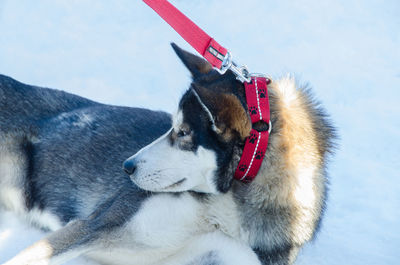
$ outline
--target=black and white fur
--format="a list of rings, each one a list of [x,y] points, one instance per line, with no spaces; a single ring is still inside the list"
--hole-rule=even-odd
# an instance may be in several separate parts
[[[246,113],[241,85],[230,72],[220,77],[204,61],[174,46],[175,50],[194,76],[192,87],[184,94],[173,122],[168,114],[141,109],[107,106],[59,91],[25,85],[5,76],[0,76],[0,204],[4,210],[12,211],[51,233],[6,263],[6,265],[29,264],[60,264],[79,255],[86,255],[105,264],[258,264],[288,264],[294,261],[298,248],[312,237],[318,225],[324,203],[324,156],[330,146],[331,128],[310,101],[306,107],[313,116],[308,120],[321,127],[320,164],[311,161],[303,167],[304,183],[297,183],[301,190],[294,189],[294,202],[290,201],[285,209],[282,201],[269,200],[270,194],[280,200],[280,193],[292,192],[290,187],[263,186],[263,176],[250,185],[233,181],[233,173],[241,153],[243,137],[220,118],[202,90],[209,89],[234,95]],[[279,157],[274,150],[274,137],[272,133],[269,150],[273,153],[266,157],[260,174],[277,176],[277,169],[273,166]],[[273,121],[279,136],[280,121],[277,109],[271,106]],[[130,174],[131,180],[121,170],[121,162],[135,152],[138,153],[124,162],[124,169]],[[292,203],[298,204],[300,213],[293,213]],[[317,177],[316,181],[309,183],[309,177]],[[290,80],[286,80],[284,85],[291,86]],[[308,196],[301,191],[314,193]]]

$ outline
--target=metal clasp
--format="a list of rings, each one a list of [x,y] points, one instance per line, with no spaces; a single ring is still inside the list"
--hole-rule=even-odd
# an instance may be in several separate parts
[[[236,79],[242,82],[250,82],[251,80],[251,76],[249,72],[247,67],[244,65],[240,66],[235,62],[232,60],[232,56],[230,52],[227,52],[222,63],[221,69],[216,68],[216,69],[220,74],[224,74],[229,68],[236,76]]]

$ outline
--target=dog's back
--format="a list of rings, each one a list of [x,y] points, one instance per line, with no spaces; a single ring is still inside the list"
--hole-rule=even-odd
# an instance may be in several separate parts
[[[62,91],[25,85],[8,77],[0,75],[0,206],[19,213],[32,213],[30,218],[43,224],[43,218],[47,219],[47,228],[53,230],[72,219],[86,217],[98,206],[116,193],[122,187],[135,188],[121,169],[122,161],[131,154],[131,150],[137,150],[149,143],[166,131],[170,126],[170,116],[165,113],[136,108],[110,106],[94,102]]]
[[[3,133],[7,133],[14,129],[15,130],[19,131],[23,130],[36,129],[40,122],[60,114],[64,112],[68,112],[72,110],[91,106],[98,105],[98,103],[58,90],[44,88],[26,85],[4,75],[0,75],[0,111],[1,109],[0,122],[1,125],[0,130]]]

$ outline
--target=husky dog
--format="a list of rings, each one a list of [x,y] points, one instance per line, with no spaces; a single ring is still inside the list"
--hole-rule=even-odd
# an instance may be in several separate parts
[[[255,180],[247,184],[233,180],[233,175],[242,153],[245,138],[249,136],[251,125],[246,104],[244,87],[230,71],[220,76],[208,62],[173,45],[174,50],[192,74],[193,82],[180,101],[177,113],[172,120],[168,114],[141,109],[108,106],[58,91],[24,85],[4,76],[0,77],[0,202],[4,209],[13,211],[42,228],[53,232],[4,264],[60,264],[79,255],[86,255],[107,264],[279,264],[292,264],[301,246],[313,238],[319,226],[326,199],[326,164],[335,134],[324,113],[306,88],[298,88],[292,77],[273,81],[269,86],[272,130],[267,151],[261,168]],[[119,168],[123,160],[133,154],[122,164],[130,179]]]

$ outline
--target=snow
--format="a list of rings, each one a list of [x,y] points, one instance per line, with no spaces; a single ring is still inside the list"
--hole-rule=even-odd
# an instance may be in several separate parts
[[[246,63],[252,71],[267,73],[277,77],[288,72],[295,73],[299,80],[312,85],[317,96],[331,115],[341,137],[337,151],[330,164],[330,189],[328,206],[320,233],[316,240],[301,251],[297,264],[399,264],[400,252],[400,185],[398,169],[400,144],[400,16],[400,2],[395,0],[326,0],[273,1],[257,0],[240,1],[218,0],[174,0],[173,3],[222,44],[230,49],[238,62]],[[116,1],[60,0],[21,1],[0,0],[0,72],[26,83],[61,89],[106,103],[174,111],[180,96],[189,83],[189,74],[176,57],[168,43],[172,41],[187,49],[192,50],[177,34],[142,2],[125,0]],[[36,230],[28,227],[8,214],[0,219],[0,263],[43,235]],[[88,264],[86,260],[79,259],[69,264]]]

